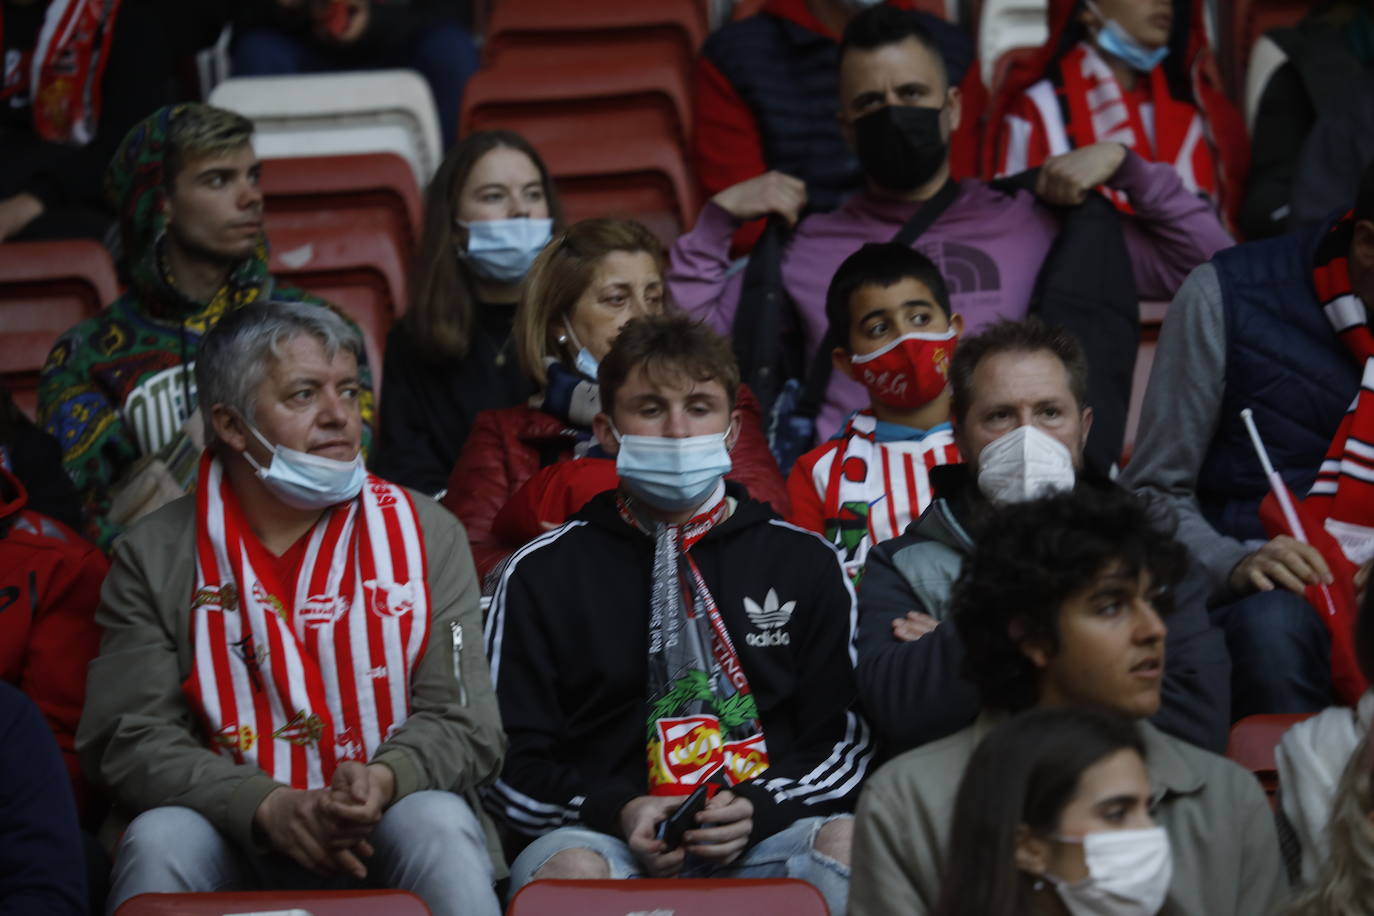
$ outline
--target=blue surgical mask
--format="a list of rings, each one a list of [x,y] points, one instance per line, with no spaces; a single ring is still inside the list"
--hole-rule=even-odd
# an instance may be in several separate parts
[[[616,469],[622,485],[633,495],[653,507],[668,512],[680,512],[697,507],[708,497],[733,465],[726,444],[729,432],[683,438],[631,435],[622,435],[612,427],[612,431],[620,445],[616,461]]]
[[[1087,4],[1105,23],[1094,38],[1100,49],[1123,62],[1136,71],[1147,73],[1153,70],[1170,52],[1167,44],[1152,50],[1144,47],[1114,19],[1106,18],[1093,2]]]
[[[599,362],[579,340],[569,321],[564,317],[563,322],[570,340],[578,349],[574,361],[574,366],[581,374],[593,380],[598,379]]]
[[[247,427],[261,443],[273,453],[267,467],[261,466],[246,450],[243,455],[267,488],[285,504],[301,510],[321,509],[352,499],[358,495],[367,476],[361,451],[352,461],[341,461],[314,455],[269,442],[252,424]]]
[[[460,253],[471,265],[473,270],[483,277],[501,283],[517,283],[524,277],[536,257],[552,238],[552,219],[517,218],[501,220],[458,222],[468,233],[467,249]]]

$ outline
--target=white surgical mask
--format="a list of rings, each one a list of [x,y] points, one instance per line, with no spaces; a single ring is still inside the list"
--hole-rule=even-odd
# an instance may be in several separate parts
[[[1103,831],[1086,834],[1081,841],[1059,837],[1060,842],[1082,842],[1089,876],[1080,882],[1068,883],[1046,874],[1071,916],[1155,916],[1164,904],[1172,877],[1172,857],[1167,833],[1162,826],[1149,828],[1117,831]]]
[[[566,330],[572,344],[578,348],[574,361],[575,368],[583,375],[594,380],[598,378],[599,362],[580,341],[566,316],[563,321]]]
[[[649,505],[664,511],[679,512],[699,506],[733,466],[726,443],[729,432],[682,438],[632,435],[621,435],[612,425],[612,431],[620,445],[616,460],[616,469],[621,482],[629,492]]]
[[[262,466],[245,450],[243,455],[267,488],[285,504],[301,510],[322,509],[356,497],[365,481],[366,473],[361,451],[352,461],[342,461],[314,455],[269,442],[252,424],[247,427],[261,443],[273,453],[268,466]]]
[[[515,283],[523,279],[535,258],[552,238],[552,219],[517,218],[513,219],[458,222],[468,233],[467,249],[459,254],[471,264],[474,271],[485,278],[502,283]]]
[[[987,498],[998,503],[1017,503],[1073,489],[1076,476],[1070,451],[1062,443],[1034,426],[1026,425],[1009,432],[985,446],[978,457],[978,486]]]

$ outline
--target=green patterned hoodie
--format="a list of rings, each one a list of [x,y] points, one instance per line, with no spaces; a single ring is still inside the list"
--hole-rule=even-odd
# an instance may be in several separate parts
[[[261,238],[253,255],[233,266],[223,287],[207,302],[194,301],[177,289],[164,257],[166,187],[165,152],[171,126],[191,105],[165,106],[134,127],[118,148],[106,174],[106,194],[120,214],[129,290],[108,307],[64,333],[52,349],[40,376],[38,421],[61,444],[64,466],[83,497],[90,535],[106,550],[120,530],[108,517],[112,487],[141,456],[158,453],[167,458],[186,447],[180,429],[197,404],[193,361],[202,337],[227,311],[260,300],[308,302],[335,308],[299,290],[277,287],[269,273],[266,238]],[[365,363],[359,368],[363,385],[364,447],[369,443],[374,412],[369,370]],[[194,482],[195,462],[181,460],[174,467],[190,466],[185,481]]]

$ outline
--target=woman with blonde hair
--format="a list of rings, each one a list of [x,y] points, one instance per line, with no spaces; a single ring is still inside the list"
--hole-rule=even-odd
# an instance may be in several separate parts
[[[385,384],[374,470],[378,475],[429,494],[440,493],[479,412],[522,403],[535,388],[519,367],[513,348],[512,328],[520,285],[532,262],[563,223],[558,198],[545,164],[526,140],[510,131],[485,131],[471,134],[449,152],[426,191],[424,228],[410,282],[410,307],[388,335],[383,374]]]
[[[1367,733],[1346,764],[1336,791],[1326,835],[1328,852],[1315,881],[1300,894],[1288,912],[1290,916],[1367,916],[1374,905],[1374,747]]]
[[[596,375],[599,362],[623,325],[635,316],[660,313],[667,308],[664,278],[666,254],[659,240],[636,221],[592,218],[575,224],[554,239],[535,261],[524,284],[511,339],[525,376],[539,389],[526,404],[479,414],[451,476],[444,503],[465,523],[480,573],[484,577],[510,552],[581,504],[564,498],[554,518],[545,511],[532,527],[515,521],[493,529],[511,497],[541,470],[574,458],[603,458],[608,488],[615,487],[614,466],[597,448],[590,427],[600,407]],[[737,402],[746,419],[732,457],[735,470],[730,476],[783,514],[787,510],[785,485],[763,437],[757,401],[743,389]]]

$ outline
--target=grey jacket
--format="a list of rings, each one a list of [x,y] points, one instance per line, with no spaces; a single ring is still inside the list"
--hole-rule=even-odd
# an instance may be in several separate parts
[[[1165,735],[1146,722],[1140,722],[1152,791],[1151,806],[1154,819],[1169,832],[1174,870],[1166,911],[1191,916],[1263,916],[1276,910],[1287,890],[1271,811],[1256,778],[1235,763]],[[974,749],[1001,717],[986,713],[962,731],[891,760],[865,786],[856,812],[849,905],[850,916],[922,916],[932,911],[938,900],[945,850],[959,784]]]
[[[891,621],[913,610],[945,620],[953,586],[974,543],[962,520],[975,511],[972,480],[965,465],[936,468],[931,477],[938,496],[903,535],[875,546],[868,555],[860,590],[856,673],[864,712],[891,754],[946,736],[973,721],[979,707],[978,691],[962,675],[963,649],[956,627],[945,623],[915,642],[900,642],[891,635]],[[1165,731],[1205,748],[1220,751],[1225,747],[1230,725],[1230,662],[1222,633],[1211,625],[1206,609],[1208,586],[1205,572],[1192,561],[1184,578],[1175,590],[1175,610],[1168,618],[1162,705],[1153,722]],[[1150,508],[1162,526],[1172,526],[1172,513],[1157,500]]]
[[[253,815],[261,801],[280,784],[256,767],[238,764],[211,749],[181,691],[193,664],[193,646],[188,636],[189,608],[195,578],[195,496],[178,499],[137,523],[116,545],[96,619],[104,630],[100,655],[90,664],[86,702],[75,742],[87,775],[110,790],[118,817],[128,818],[157,806],[180,805],[196,810],[245,850],[259,850],[252,831]],[[371,762],[386,764],[395,774],[396,799],[418,790],[440,789],[469,793],[474,812],[483,817],[473,789],[496,778],[503,762],[505,739],[482,645],[478,584],[465,531],[454,517],[427,497],[411,492],[424,536],[431,607],[430,633],[426,648],[412,673],[411,716],[377,750]],[[461,671],[455,672],[452,623],[462,627]],[[505,867],[489,826],[488,843],[499,873]]]

